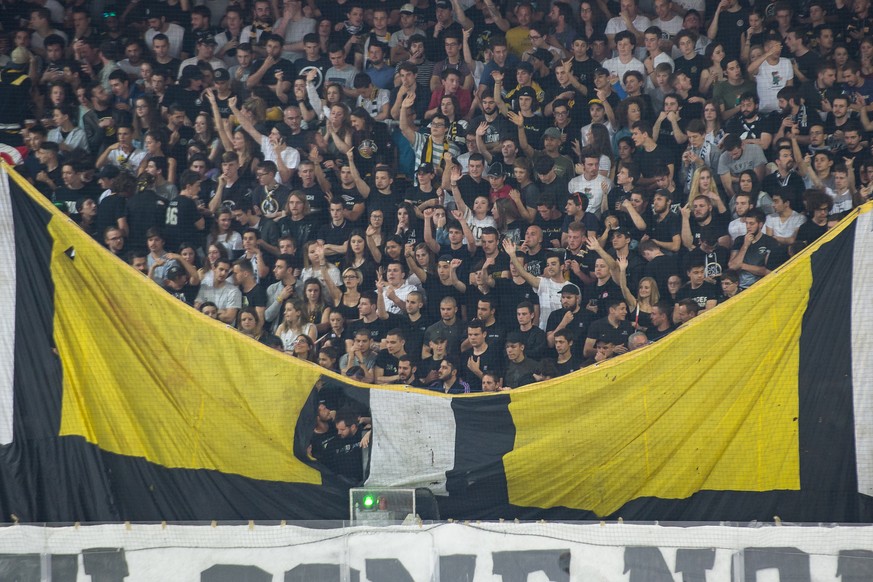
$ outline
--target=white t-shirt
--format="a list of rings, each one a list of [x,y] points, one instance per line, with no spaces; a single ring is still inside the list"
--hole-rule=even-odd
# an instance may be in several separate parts
[[[601,214],[601,206],[604,197],[609,190],[609,179],[599,174],[592,180],[587,180],[584,175],[577,176],[571,180],[568,185],[568,193],[580,192],[585,194],[589,201],[588,207],[587,211],[599,217]]]
[[[547,329],[547,325],[550,314],[554,311],[561,308],[560,298],[561,300],[560,291],[565,283],[557,283],[545,277],[540,277],[537,292],[540,303],[540,318],[539,327],[544,330]]]
[[[757,87],[757,91],[760,101],[759,111],[762,113],[768,113],[778,109],[777,93],[786,86],[789,80],[793,79],[794,73],[790,60],[786,58],[780,58],[776,65],[772,65],[766,61],[761,65],[755,77]]]
[[[627,29],[626,25],[623,18],[619,16],[610,19],[607,23],[605,30],[605,35],[614,35]],[[651,26],[651,20],[645,16],[638,14],[632,22],[636,30],[642,32]],[[635,53],[636,57],[642,61],[645,57],[646,51],[644,46],[637,46]]]
[[[288,169],[296,169],[300,162],[300,155],[296,148],[288,146],[281,153],[282,160]],[[260,147],[266,161],[271,161],[277,164],[277,157],[274,149],[271,144],[268,136],[262,136]],[[283,183],[280,175],[277,171],[275,178],[278,183]]]
[[[648,74],[643,63],[636,58],[632,58],[629,62],[625,63],[622,62],[618,56],[604,61],[602,65],[605,68],[612,74],[617,75],[623,88],[624,86],[624,74],[630,70],[638,71],[643,77],[644,80]]]
[[[772,229],[773,236],[786,238],[794,235],[802,224],[806,223],[807,217],[795,211],[793,211],[787,220],[783,222],[779,215],[774,214],[767,217],[765,223],[765,228]]]

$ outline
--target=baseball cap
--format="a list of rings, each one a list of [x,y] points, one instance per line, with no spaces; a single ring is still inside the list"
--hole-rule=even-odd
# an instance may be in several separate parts
[[[609,76],[610,74],[609,70],[603,67],[598,67],[593,70],[593,75],[596,76],[602,75]]]
[[[531,87],[524,86],[520,89],[516,95],[518,97],[526,96],[532,98],[536,101],[536,94],[535,90]]]
[[[108,164],[103,166],[96,176],[99,179],[105,178],[112,179],[120,175],[121,171],[116,165]]]
[[[418,174],[425,173],[435,173],[434,167],[432,163],[425,162],[419,165],[417,171]]]
[[[588,104],[590,105],[594,104],[598,105],[603,106],[603,101],[599,99],[595,98],[590,100],[589,100]]]
[[[213,74],[214,81],[218,82],[229,81],[230,79],[229,73],[227,69],[223,68],[219,68],[214,71],[214,76]]]
[[[177,265],[174,265],[167,270],[165,278],[168,279],[175,279],[179,277],[187,274],[185,270],[181,267]]]
[[[629,228],[621,226],[616,229],[613,232],[614,235],[619,234],[625,236],[629,238],[631,237],[631,234]]]
[[[202,44],[209,44],[218,45],[214,37],[211,33],[207,33],[202,35],[197,39],[197,43]]]
[[[536,58],[544,62],[548,66],[552,61],[553,57],[552,52],[548,50],[543,48],[537,48],[532,52],[531,57]]]
[[[435,7],[439,9],[443,9],[452,10],[452,3],[444,0],[440,0],[435,3]]]
[[[529,73],[533,73],[533,67],[531,63],[526,61],[523,61],[517,64],[516,69],[519,70],[523,70]]]
[[[504,167],[501,162],[495,162],[488,167],[487,177],[506,177],[506,172]]]
[[[451,263],[452,259],[454,258],[450,255],[448,254],[444,254],[439,257],[438,262],[447,262]]]
[[[556,127],[549,127],[544,131],[543,136],[544,138],[548,138],[561,139],[562,135],[561,130]]]
[[[566,294],[581,295],[581,291],[577,285],[572,283],[568,283],[563,286],[559,292],[559,294]]]
[[[415,10],[413,4],[409,3],[405,4],[403,4],[400,9],[400,13],[413,14],[414,14]]]

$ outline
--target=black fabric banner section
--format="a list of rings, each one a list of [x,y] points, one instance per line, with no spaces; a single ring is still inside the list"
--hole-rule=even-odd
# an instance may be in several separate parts
[[[468,519],[495,519],[494,507],[508,506],[508,492],[502,457],[513,449],[516,431],[509,408],[510,400],[509,395],[497,395],[486,398],[456,398],[451,401],[456,423],[455,462],[454,469],[447,472],[447,482],[448,498],[439,498],[441,518],[456,517]]]
[[[851,332],[852,322],[853,260],[857,220],[833,240],[823,245],[811,256],[812,282],[800,340],[799,391],[799,434],[801,489],[806,499],[806,520],[811,521],[872,521],[873,516],[861,514],[858,502],[855,446]]]

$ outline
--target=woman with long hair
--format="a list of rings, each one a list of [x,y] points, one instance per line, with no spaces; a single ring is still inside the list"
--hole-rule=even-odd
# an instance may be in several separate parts
[[[604,176],[609,177],[613,164],[613,153],[609,131],[603,124],[593,124],[589,127],[587,139],[588,148],[593,150],[599,157],[599,173]]]
[[[164,177],[168,183],[175,184],[176,180],[176,174],[177,162],[175,158],[169,155],[169,136],[165,128],[155,128],[150,130],[145,134],[144,143],[144,147],[146,154],[139,166],[137,171],[137,175],[141,175],[145,173],[149,161],[156,158],[163,157],[167,160],[167,171]]]
[[[376,280],[376,262],[367,244],[365,233],[359,229],[354,229],[349,237],[347,248],[343,263],[343,269],[353,268],[359,271],[360,277],[358,284],[361,289],[374,289]]]
[[[142,96],[135,99],[134,103],[133,128],[133,136],[132,143],[137,149],[145,149],[145,136],[149,131],[163,126],[160,109],[153,97],[147,96]]]
[[[746,170],[740,173],[738,184],[738,193],[748,194],[754,207],[759,208],[768,215],[772,213],[772,200],[768,193],[762,191],[760,182],[756,173],[752,170]],[[729,207],[733,216],[734,215],[735,201],[733,197],[729,202]]]
[[[308,335],[302,334],[295,339],[291,355],[294,357],[315,363],[317,359],[317,352],[314,339],[313,341]]]
[[[285,352],[293,352],[294,345],[299,335],[306,335],[314,342],[317,338],[316,326],[304,320],[304,311],[302,302],[296,298],[288,298],[283,305],[283,318],[276,331],[276,335],[281,339]]]
[[[866,79],[873,78],[873,37],[867,36],[860,41],[859,48],[859,62],[861,69],[862,76]]]
[[[722,124],[718,106],[712,100],[708,100],[704,103],[703,112],[703,119],[706,131],[705,136],[705,141],[711,143],[713,148],[718,148],[719,145],[725,134],[722,128]]]
[[[222,209],[217,214],[210,233],[207,239],[207,245],[211,245],[216,244],[222,246],[231,258],[238,256],[244,250],[242,244],[242,238],[239,233],[232,229],[232,224],[233,216],[231,211],[226,209]]]
[[[269,333],[264,331],[264,324],[255,307],[248,306],[241,309],[238,315],[237,322],[237,329],[243,334],[265,345],[272,345],[271,340],[276,337]]]
[[[623,258],[617,259],[620,273],[619,280],[622,293],[628,305],[628,320],[637,331],[644,331],[652,325],[651,317],[652,309],[661,299],[655,279],[651,277],[644,277],[639,282],[636,296],[628,290],[627,279],[628,258]]]
[[[621,102],[616,109],[616,116],[618,121],[619,127],[613,136],[612,141],[614,154],[619,157],[619,143],[622,138],[631,138],[631,128],[634,123],[642,120],[644,108],[644,104],[642,100],[636,97],[631,97]]]
[[[347,321],[340,311],[333,311],[329,317],[330,329],[321,339],[321,350],[332,349],[336,351],[338,356],[342,355],[346,352],[345,339],[347,334],[346,327]],[[356,309],[355,320],[360,319]]]
[[[501,198],[496,201],[492,208],[492,214],[497,224],[497,228],[502,237],[506,238],[518,245],[523,238],[527,227],[527,222],[523,220],[517,209],[516,205],[511,198]]]
[[[699,196],[706,196],[711,202],[718,214],[722,214],[726,212],[727,208],[717,189],[715,178],[711,169],[706,166],[700,166],[694,173],[692,177],[687,204],[690,207],[693,200]]]
[[[345,155],[352,146],[352,129],[349,117],[348,107],[341,103],[330,105],[330,113],[323,126],[314,135],[316,144],[321,152],[325,152],[330,158]]]
[[[584,0],[579,3],[580,19],[580,29],[577,29],[580,34],[586,38],[589,38],[596,33],[600,33],[604,31],[607,19],[610,17],[609,13],[605,14],[598,3],[591,0]]]
[[[334,308],[330,313],[328,317],[328,323],[332,322],[330,316],[337,312],[342,314],[344,321],[354,321],[359,319],[358,307],[360,302],[362,285],[361,286],[362,276],[361,271],[352,267],[346,267],[342,273],[342,285],[338,287],[328,277],[325,281],[333,299]]]
[[[317,332],[320,334],[325,332],[330,327],[329,320],[329,314],[331,313],[333,301],[327,302],[325,298],[322,285],[320,280],[315,278],[305,279],[303,284],[304,306],[305,317],[308,321],[316,326]]]
[[[395,234],[402,238],[404,244],[420,242],[423,238],[415,208],[411,203],[404,201],[399,206],[397,210],[397,228]]]
[[[454,142],[460,148],[466,147],[466,137],[469,127],[467,120],[463,119],[460,114],[460,107],[457,98],[452,95],[444,95],[440,102],[440,112],[448,118],[446,138],[449,142]]]
[[[415,245],[407,244],[404,250],[404,255],[406,255],[407,263],[410,268],[410,273],[407,282],[412,285],[419,287],[424,283],[419,273],[425,275],[425,281],[428,277],[437,276],[436,265],[436,256],[426,243],[422,242]]]
[[[352,144],[355,166],[362,177],[371,174],[376,165],[393,162],[393,157],[389,158],[391,151],[391,139],[384,124],[375,122],[365,109],[358,107],[350,113],[350,122],[352,130]]]
[[[205,113],[201,112],[196,117],[193,125],[194,133],[194,140],[203,144],[207,149],[207,157],[213,165],[216,165],[221,152],[220,148],[221,142],[211,117]]]
[[[68,84],[63,81],[52,81],[49,85],[44,97],[41,109],[42,111],[42,117],[41,122],[48,130],[56,127],[52,118],[53,109],[66,104],[72,104],[73,100],[73,96]]]
[[[322,123],[329,119],[332,105],[344,105],[344,94],[341,84],[328,82],[323,85],[323,98],[312,83],[307,83],[307,95],[311,104],[317,115],[318,122]],[[315,120],[310,125],[311,129],[315,129]]]
[[[387,268],[388,264],[394,261],[403,261],[404,246],[405,242],[403,238],[397,235],[392,235],[385,240],[381,254],[382,258],[380,263],[380,267]]]
[[[713,86],[717,83],[725,80],[725,73],[722,64],[726,55],[722,43],[713,42],[708,45],[705,50],[705,56],[710,63],[709,67],[702,71],[700,85],[700,93],[704,95],[709,95]]]
[[[300,279],[305,281],[311,278],[315,278],[326,287],[325,278],[330,277],[333,283],[338,286],[341,284],[340,272],[336,266],[325,260],[324,253],[324,247],[316,241],[308,241],[303,245],[302,252],[304,264]]]
[[[258,161],[255,155],[259,147],[242,127],[232,128],[232,122],[230,118],[225,119],[221,116],[215,96],[209,99],[211,106],[213,123],[218,132],[218,136],[225,152],[236,152],[239,162],[239,176],[254,182],[256,175],[256,169]],[[258,118],[257,112],[259,108],[258,103],[263,104],[263,100],[254,97],[246,100],[240,110],[240,115],[246,115],[253,125],[261,122],[264,118]],[[233,101],[235,107],[237,97],[231,97],[229,101]]]

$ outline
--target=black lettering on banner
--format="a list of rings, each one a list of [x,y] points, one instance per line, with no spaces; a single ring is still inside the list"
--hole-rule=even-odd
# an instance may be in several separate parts
[[[675,571],[682,574],[683,582],[706,582],[706,572],[714,567],[716,552],[714,548],[703,548],[693,549],[679,548],[676,553],[676,564]]]
[[[503,582],[526,582],[528,575],[538,571],[543,571],[552,582],[569,582],[569,575],[561,566],[562,554],[570,551],[566,549],[557,549],[555,550],[537,550],[496,552],[492,552],[493,566],[493,574],[502,576]]]
[[[90,575],[92,582],[124,582],[124,578],[129,575],[128,566],[126,562],[124,548],[89,548],[82,551],[84,568],[86,575]]]
[[[0,554],[0,580],[15,582],[41,582],[41,556],[37,554]],[[51,556],[52,582],[75,582],[78,574],[78,555],[72,555],[60,554]]]
[[[440,570],[440,580],[450,580],[456,582],[473,582],[475,573],[476,559],[476,555],[450,555],[448,556],[440,556],[439,566]]]
[[[865,550],[844,550],[839,552],[838,565],[836,576],[843,582],[865,582],[873,580],[873,551]]]
[[[272,582],[273,575],[255,566],[229,565],[215,565],[202,572],[200,582]]]
[[[625,560],[624,573],[629,573],[629,582],[673,582],[674,579],[659,548],[655,547],[637,547],[625,547]]]
[[[756,582],[758,571],[768,569],[777,569],[780,581],[789,580],[793,582],[810,582],[811,578],[809,558],[809,554],[796,548],[788,547],[770,547],[756,548],[742,549],[743,557],[744,571],[740,578],[748,582]],[[736,562],[732,560],[732,579],[737,579],[735,570]]]
[[[316,580],[326,582],[340,582],[340,566],[332,564],[300,564],[285,573],[284,582],[308,582]]]
[[[365,560],[365,564],[367,579],[371,582],[414,582],[412,577],[400,561],[391,557],[390,559],[369,559]]]

